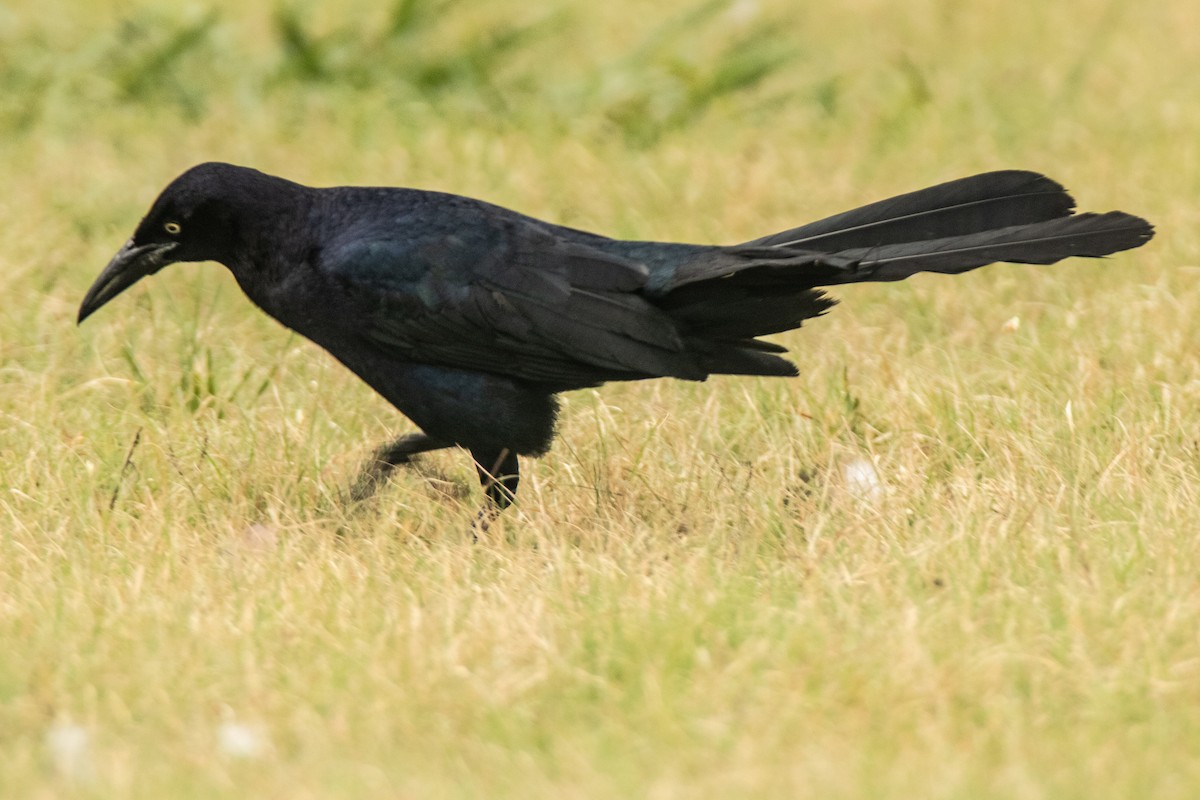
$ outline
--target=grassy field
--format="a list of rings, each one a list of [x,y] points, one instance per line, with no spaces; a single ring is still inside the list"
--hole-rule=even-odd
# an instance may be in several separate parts
[[[0,454],[0,796],[15,798],[638,797],[1191,798],[1200,795],[1200,46],[1195,0],[1095,4],[853,0],[839,4],[763,2],[447,3],[423,0],[326,9],[313,2],[189,4],[14,2],[0,9]],[[803,368],[800,379],[630,383],[567,396],[556,449],[527,467],[520,504],[476,544],[469,530],[481,498],[465,454],[439,453],[397,478],[367,507],[348,508],[342,497],[373,447],[412,426],[326,355],[253,310],[222,267],[178,266],[144,283],[77,329],[73,318],[84,291],[163,185],[186,166],[208,159],[230,160],[311,183],[403,184],[470,194],[554,220],[619,236],[713,242],[741,241],[888,195],[990,168],[1030,167],[1064,181],[1086,209],[1140,212],[1159,226],[1150,246],[1100,263],[992,267],[966,276],[844,288],[833,314],[781,338]]]

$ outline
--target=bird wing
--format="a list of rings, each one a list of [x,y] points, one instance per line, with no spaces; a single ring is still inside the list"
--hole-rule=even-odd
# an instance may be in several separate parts
[[[408,360],[509,375],[531,381],[591,384],[618,377],[661,376],[702,379],[706,373],[687,352],[675,322],[640,293],[649,275],[646,266],[561,237],[523,220],[486,218],[465,219],[458,227],[420,225],[390,226],[393,233],[349,236],[322,256],[323,268],[356,297],[365,317],[360,324],[361,333],[373,344]]]

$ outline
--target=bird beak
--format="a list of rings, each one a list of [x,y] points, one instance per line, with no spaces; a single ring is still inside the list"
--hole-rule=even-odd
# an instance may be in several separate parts
[[[116,254],[94,282],[83,300],[78,313],[77,323],[82,323],[86,318],[142,278],[155,273],[171,262],[167,257],[168,252],[176,247],[175,242],[157,243],[134,246],[132,238]]]

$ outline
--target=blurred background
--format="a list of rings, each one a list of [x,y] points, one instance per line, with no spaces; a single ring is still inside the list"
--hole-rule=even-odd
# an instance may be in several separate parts
[[[685,235],[734,236],[775,224],[771,201],[744,220],[736,208],[767,194],[787,198],[789,219],[974,170],[1015,165],[1054,170],[1073,186],[1084,176],[1098,202],[1109,187],[1136,190],[1155,173],[1156,197],[1195,190],[1194,149],[1187,146],[1197,95],[1190,8],[1170,1],[1145,8],[1114,0],[1080,10],[1065,3],[1015,8],[998,1],[970,6],[925,0],[903,5],[857,0],[835,7],[764,0],[589,5],[445,2],[236,4],[98,3],[86,7],[52,2],[6,4],[0,22],[0,116],[8,181],[36,173],[54,181],[49,200],[90,219],[110,214],[123,227],[165,178],[202,159],[244,162],[305,181],[431,184],[494,197],[557,217],[589,214],[588,196],[620,192],[635,218],[618,221],[619,233],[650,234],[643,226],[668,225]],[[714,181],[731,202],[698,210],[692,199],[715,191]],[[657,213],[660,203],[679,209],[668,218]],[[1174,169],[1160,169],[1167,151]]]
[[[52,797],[81,782],[117,796],[209,796],[251,787],[254,796],[644,796],[1195,797],[1200,776],[1193,754],[1200,728],[1198,404],[1200,400],[1200,7],[1192,0],[1013,3],[1009,0],[471,2],[456,0],[214,2],[14,0],[0,10],[0,574],[0,796]],[[649,382],[569,395],[556,451],[527,469],[521,504],[486,547],[466,534],[478,504],[472,471],[462,454],[433,455],[420,472],[404,473],[367,514],[346,512],[338,498],[371,448],[409,425],[333,361],[251,308],[223,268],[180,265],[140,285],[78,329],[74,317],[84,291],[170,178],[201,160],[227,160],[314,185],[404,185],[472,195],[556,222],[620,237],[734,243],[932,183],[999,168],[1034,169],[1065,183],[1085,210],[1120,209],[1148,217],[1160,231],[1151,245],[1098,264],[989,268],[967,276],[844,289],[832,315],[783,337],[803,370],[798,381]]]

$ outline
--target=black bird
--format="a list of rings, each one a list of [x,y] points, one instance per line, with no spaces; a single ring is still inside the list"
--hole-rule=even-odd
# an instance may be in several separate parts
[[[409,188],[312,188],[243,167],[205,162],[172,181],[87,293],[78,312],[80,322],[136,282],[174,262],[217,261],[228,267],[248,297],[273,318],[322,346],[419,426],[422,432],[402,437],[376,454],[383,471],[419,453],[457,445],[468,449],[494,507],[507,507],[518,488],[518,456],[536,456],[548,450],[554,435],[558,393],[613,381],[667,377],[701,381],[713,374],[795,376],[797,367],[780,356],[786,348],[756,338],[796,328],[835,304],[816,287],[868,281],[895,281],[920,272],[960,273],[994,262],[1049,264],[1071,256],[1099,257],[1142,245],[1154,235],[1149,222],[1122,212],[1073,214],[1074,201],[1060,184],[1033,172],[1000,170],[916,191],[743,244],[720,246],[617,240],[541,221],[479,200]]]

